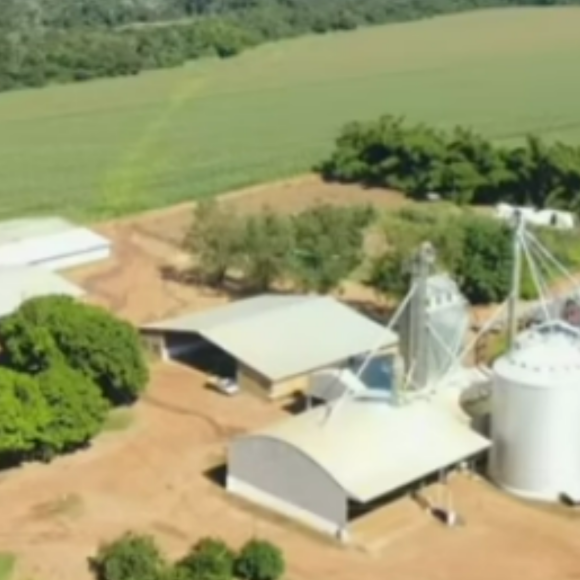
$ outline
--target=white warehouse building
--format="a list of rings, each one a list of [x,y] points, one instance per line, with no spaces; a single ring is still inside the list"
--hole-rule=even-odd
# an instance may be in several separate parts
[[[58,217],[44,217],[42,218],[29,218],[12,220],[0,223],[0,266],[34,266],[53,271],[63,270],[108,258],[111,254],[111,242],[102,236],[82,226],[77,225]]]
[[[76,225],[58,217],[34,218],[16,219],[0,223],[0,317],[9,315],[28,299],[35,297],[53,295],[65,295],[77,298],[85,294],[84,290],[56,272],[105,259],[111,255],[111,242],[100,235],[82,226]]]

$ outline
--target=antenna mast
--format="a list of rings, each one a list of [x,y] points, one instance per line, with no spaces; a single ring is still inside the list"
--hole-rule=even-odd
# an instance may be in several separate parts
[[[524,234],[525,221],[521,211],[516,208],[514,216],[513,257],[512,282],[511,292],[508,303],[508,314],[507,318],[508,324],[508,348],[511,349],[514,344],[518,328],[518,323],[517,308],[520,296],[521,275],[522,263],[521,257],[522,247],[522,238]]]

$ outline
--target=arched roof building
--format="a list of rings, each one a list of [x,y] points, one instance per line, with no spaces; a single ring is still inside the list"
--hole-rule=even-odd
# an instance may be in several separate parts
[[[387,403],[356,398],[347,398],[339,403],[332,415],[328,416],[330,406],[318,407],[256,433],[235,439],[229,446],[227,487],[230,491],[338,537],[348,537],[349,503],[366,504],[487,449],[490,441],[471,430],[465,421],[442,400],[432,401],[418,400],[399,408]]]

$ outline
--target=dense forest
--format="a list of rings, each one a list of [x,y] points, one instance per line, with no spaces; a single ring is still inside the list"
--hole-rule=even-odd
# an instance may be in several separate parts
[[[522,5],[538,6],[580,4],[580,0],[97,0],[0,0],[0,90],[4,90],[97,78],[137,74],[143,70],[178,66],[189,60],[208,55],[230,57],[245,49],[268,41],[311,33],[322,33],[384,23],[430,17],[434,15],[479,8]]]

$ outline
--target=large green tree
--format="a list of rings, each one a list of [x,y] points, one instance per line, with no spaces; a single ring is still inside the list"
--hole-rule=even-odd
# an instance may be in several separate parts
[[[47,460],[57,454],[72,450],[84,445],[99,432],[109,407],[100,390],[92,381],[82,374],[61,363],[57,363],[36,376],[40,392],[49,409],[50,418],[40,431],[38,447],[38,453]]]
[[[17,311],[0,322],[0,338],[10,363],[15,369],[30,373],[40,373],[56,363],[63,363],[78,371],[99,386],[104,396],[114,404],[131,403],[145,387],[148,380],[148,369],[138,333],[130,324],[117,318],[102,308],[82,303],[65,296],[49,296],[27,300]]]
[[[51,412],[49,406],[43,396],[36,379],[4,368],[0,368],[0,462],[5,463],[18,462],[29,457],[33,457],[43,436],[51,422]]]

